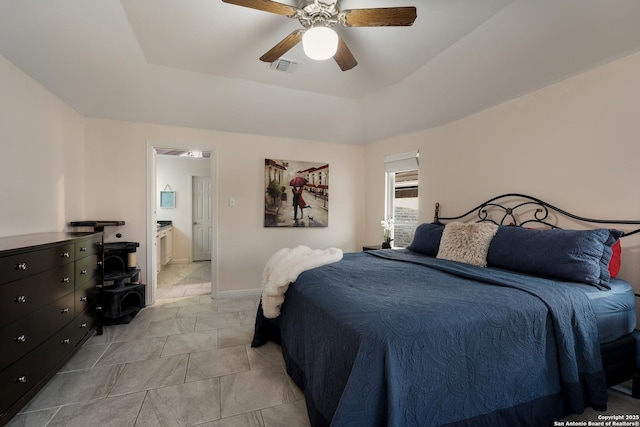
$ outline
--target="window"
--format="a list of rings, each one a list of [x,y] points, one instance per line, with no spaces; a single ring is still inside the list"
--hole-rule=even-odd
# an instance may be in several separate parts
[[[419,151],[387,156],[385,160],[386,178],[386,200],[385,219],[394,219],[391,233],[392,239],[392,246],[400,248],[407,247],[411,242],[418,223],[418,165]]]

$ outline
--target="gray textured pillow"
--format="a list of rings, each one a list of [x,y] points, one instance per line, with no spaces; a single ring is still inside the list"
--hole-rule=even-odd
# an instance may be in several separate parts
[[[447,224],[444,229],[440,243],[437,258],[457,261],[482,267],[486,267],[487,263],[487,255],[490,244],[498,229],[497,225],[488,222],[474,223],[470,223],[452,222]]]

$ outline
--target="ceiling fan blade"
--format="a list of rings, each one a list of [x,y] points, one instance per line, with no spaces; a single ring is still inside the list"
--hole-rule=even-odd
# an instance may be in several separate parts
[[[236,5],[255,9],[267,12],[273,13],[290,17],[294,17],[298,10],[297,8],[281,3],[268,0],[222,0],[223,2]]]
[[[362,9],[358,9],[344,10],[341,14],[340,22],[347,27],[360,27],[383,26],[411,26],[414,22],[417,16],[416,7],[409,7],[374,8]]]
[[[341,69],[343,71],[347,71],[353,68],[357,65],[357,61],[344,41],[341,36],[339,39],[337,51],[333,58]]]
[[[304,30],[300,29],[297,29],[287,36],[266,53],[260,57],[261,61],[270,63],[274,62],[301,41]]]

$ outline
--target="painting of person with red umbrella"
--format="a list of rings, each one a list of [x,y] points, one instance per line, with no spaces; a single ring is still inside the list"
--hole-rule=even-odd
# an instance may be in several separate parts
[[[319,163],[265,159],[265,181],[266,185],[265,198],[265,227],[326,227],[328,223],[328,180],[329,164]],[[289,205],[292,209],[285,206]]]
[[[300,218],[303,219],[304,217],[304,208],[308,207],[303,197],[303,187],[307,184],[307,180],[304,178],[299,176],[292,179],[289,184],[292,188],[293,197],[293,201],[294,221],[298,221],[298,208],[300,211]]]

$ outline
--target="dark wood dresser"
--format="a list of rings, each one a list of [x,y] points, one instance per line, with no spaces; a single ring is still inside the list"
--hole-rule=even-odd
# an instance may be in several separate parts
[[[0,238],[0,426],[4,426],[49,380],[89,337],[96,324],[96,313],[97,285],[102,284],[103,233],[61,233],[42,233]]]

